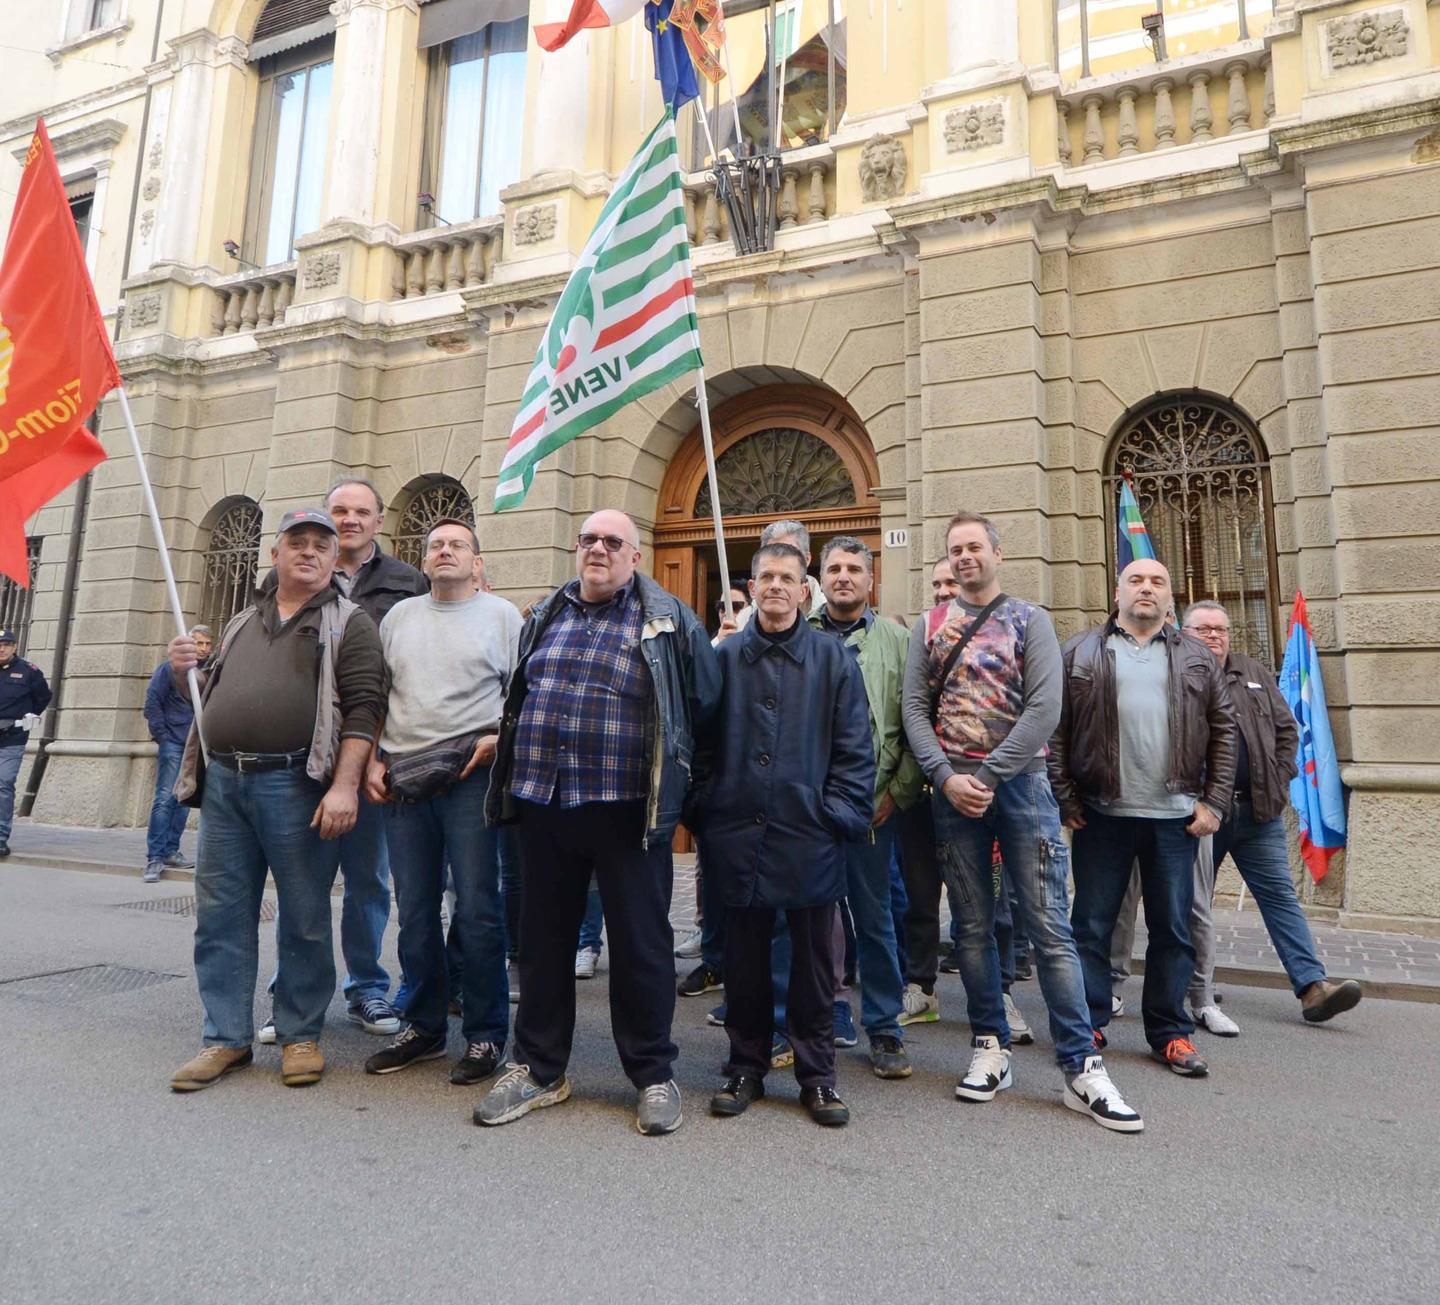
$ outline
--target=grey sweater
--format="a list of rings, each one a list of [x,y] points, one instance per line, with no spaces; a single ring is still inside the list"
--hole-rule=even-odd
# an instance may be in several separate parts
[[[1063,672],[1061,649],[1048,613],[1034,604],[1008,597],[970,641],[943,687],[937,683],[940,667],[962,624],[951,623],[958,613],[972,620],[984,609],[956,600],[919,618],[912,632],[903,686],[903,713],[906,732],[914,757],[937,790],[955,773],[970,773],[991,789],[1021,773],[1044,769],[1046,747],[1060,719]]]

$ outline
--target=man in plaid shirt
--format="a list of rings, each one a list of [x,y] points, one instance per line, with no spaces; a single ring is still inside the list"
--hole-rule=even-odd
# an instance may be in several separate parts
[[[477,1124],[498,1125],[569,1098],[566,1072],[575,1024],[575,950],[592,872],[598,880],[611,944],[611,1016],[614,1036],[624,1069],[639,1092],[637,1126],[643,1134],[669,1133],[682,1122],[680,1095],[671,1075],[677,1049],[670,1036],[676,997],[669,912],[673,875],[671,839],[690,780],[694,732],[714,711],[720,692],[719,666],[704,630],[691,610],[636,569],[641,556],[635,523],[621,511],[600,511],[585,520],[576,542],[577,577],[537,604],[521,633],[517,669],[509,689],[487,803],[489,820],[518,818],[526,865],[519,954],[520,999],[515,1022],[515,1059],[474,1112]]]

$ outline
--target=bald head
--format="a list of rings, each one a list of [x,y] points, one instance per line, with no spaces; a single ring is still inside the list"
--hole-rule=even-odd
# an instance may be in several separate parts
[[[622,511],[607,509],[594,513],[585,520],[579,533],[576,555],[581,599],[587,602],[606,601],[632,578],[640,559],[638,529],[632,518]]]
[[[1115,593],[1119,625],[1136,637],[1149,638],[1161,628],[1173,600],[1168,569],[1156,559],[1135,559],[1120,573]]]

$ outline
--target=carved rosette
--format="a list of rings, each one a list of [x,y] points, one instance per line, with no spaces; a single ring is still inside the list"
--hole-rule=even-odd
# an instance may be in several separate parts
[[[310,255],[303,260],[301,267],[302,287],[307,290],[326,288],[338,284],[341,270],[341,256],[338,251],[330,250]]]
[[[517,245],[535,244],[550,239],[555,235],[557,222],[557,204],[551,203],[543,205],[532,205],[517,211],[514,221],[515,241]]]
[[[1369,11],[1337,18],[1324,25],[1324,38],[1332,71],[1355,66],[1362,66],[1388,59],[1402,57],[1409,54],[1411,31],[1404,9],[1397,7],[1392,9]]]
[[[977,150],[1003,144],[1005,138],[1006,118],[1006,101],[992,100],[953,109],[946,115],[944,129],[947,152],[952,153]]]

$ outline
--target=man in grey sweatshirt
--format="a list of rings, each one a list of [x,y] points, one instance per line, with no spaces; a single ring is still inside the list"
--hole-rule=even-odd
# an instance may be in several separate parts
[[[958,950],[972,1029],[973,1062],[955,1089],[959,1099],[986,1102],[1012,1083],[1009,1023],[1006,1018],[993,922],[999,885],[991,856],[995,841],[1017,890],[1020,910],[1038,957],[1038,972],[1065,1086],[1064,1103],[1112,1131],[1141,1131],[1141,1116],[1125,1104],[1095,1050],[1082,973],[1068,918],[1068,850],[1045,769],[1047,742],[1059,720],[1062,688],[1061,648],[1045,610],[1002,593],[996,576],[1002,557],[996,526],[980,515],[963,511],[950,520],[946,546],[961,592],[950,604],[934,608],[914,627],[905,674],[903,707],[910,748],[934,786],[936,840],[944,874],[960,907]]]

